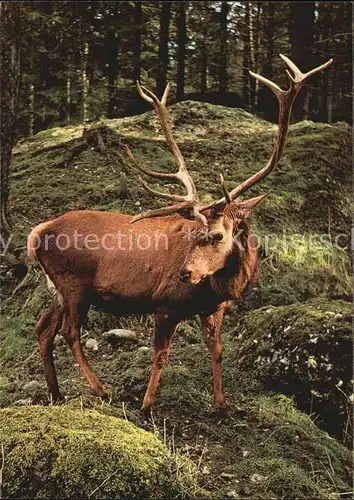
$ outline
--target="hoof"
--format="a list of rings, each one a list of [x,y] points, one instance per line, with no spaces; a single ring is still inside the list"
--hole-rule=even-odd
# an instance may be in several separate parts
[[[227,416],[230,409],[230,407],[225,403],[221,404],[218,404],[215,408],[212,414],[219,418],[224,418]]]
[[[92,389],[93,393],[100,398],[107,402],[111,400],[111,396],[109,394],[103,386],[97,386],[97,387]]]
[[[153,407],[151,406],[144,406],[144,404],[141,408],[141,412],[145,420],[153,421],[152,411],[153,413]]]
[[[64,403],[65,401],[65,397],[59,392],[54,394],[49,394],[48,399],[49,397],[49,404],[52,405],[59,405]]]
[[[248,419],[249,415],[248,411],[245,410],[239,407],[236,407],[235,410],[235,416],[239,418],[244,420]]]

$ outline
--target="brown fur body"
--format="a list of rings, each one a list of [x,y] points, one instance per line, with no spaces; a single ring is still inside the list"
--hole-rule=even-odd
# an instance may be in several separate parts
[[[226,259],[224,267],[197,284],[185,283],[178,279],[178,274],[194,244],[193,238],[188,237],[197,224],[178,215],[144,220],[131,225],[132,217],[128,215],[91,211],[73,211],[51,221],[38,225],[29,236],[28,254],[33,262],[38,262],[49,279],[54,300],[52,310],[44,314],[37,325],[37,333],[44,362],[49,391],[55,400],[60,398],[52,354],[54,336],[60,329],[87,378],[92,389],[99,395],[104,395],[103,387],[92,372],[83,354],[79,340],[80,328],[91,304],[118,315],[154,313],[156,322],[154,343],[156,372],[166,362],[173,332],[180,321],[198,314],[201,318],[206,341],[211,350],[212,357],[218,365],[221,352],[220,330],[224,312],[230,305],[231,300],[240,298],[247,285],[257,277],[257,251],[248,245],[250,232],[248,222],[242,221],[244,251],[235,244]],[[159,376],[153,369],[152,380],[144,400],[144,407],[151,406],[155,397]],[[113,246],[118,232],[122,235],[120,248],[103,250],[101,244],[104,237],[106,246]],[[152,243],[145,250],[144,237],[140,235],[149,235]],[[213,356],[211,343],[218,345],[218,356]],[[219,403],[224,404],[222,389],[216,397]],[[142,239],[141,249],[136,245],[138,238]]]

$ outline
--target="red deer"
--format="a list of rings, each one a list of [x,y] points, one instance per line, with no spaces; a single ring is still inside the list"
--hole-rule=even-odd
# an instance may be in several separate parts
[[[93,392],[100,397],[107,397],[105,389],[91,369],[80,344],[80,329],[92,304],[119,315],[134,314],[155,314],[155,325],[153,341],[154,353],[152,372],[143,402],[143,409],[148,409],[154,404],[163,366],[167,361],[174,332],[181,321],[199,314],[205,341],[209,349],[212,363],[215,404],[226,406],[222,386],[221,359],[222,348],[221,331],[224,313],[230,306],[232,301],[240,298],[247,285],[258,278],[257,251],[253,243],[248,218],[267,194],[244,201],[234,201],[244,192],[269,174],[278,164],[284,148],[293,102],[307,78],[329,66],[332,60],[304,74],[286,56],[281,56],[292,72],[286,70],[290,81],[289,89],[285,91],[268,79],[251,72],[252,76],[270,88],[279,100],[279,124],[270,159],[263,168],[229,192],[221,175],[222,198],[206,205],[200,203],[196,187],[188,171],[179,147],[173,137],[166,113],[168,85],[161,101],[150,91],[138,84],[140,96],[154,106],[166,139],[179,166],[177,173],[166,173],[149,171],[138,165],[128,148],[129,159],[143,172],[155,178],[180,182],[186,189],[185,195],[154,191],[140,178],[148,192],[174,202],[170,206],[147,211],[136,216],[90,210],[69,212],[53,220],[40,224],[31,232],[28,242],[28,254],[34,264],[40,265],[46,276],[53,299],[51,308],[41,316],[36,328],[49,394],[54,402],[61,399],[53,358],[53,340],[59,329],[71,349]]]

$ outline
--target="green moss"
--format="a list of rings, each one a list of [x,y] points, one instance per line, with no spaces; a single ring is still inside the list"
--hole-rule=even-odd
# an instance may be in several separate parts
[[[271,491],[271,492],[279,497],[286,495],[286,499],[312,498],[328,500],[330,493],[319,486],[316,482],[316,478],[309,477],[300,467],[285,459],[271,459],[257,460],[254,465],[260,472],[261,477],[264,477],[265,485],[263,486]],[[338,495],[334,494],[333,499]]]
[[[261,247],[266,250],[266,255],[261,262],[261,274],[258,285],[258,290],[252,294],[257,297],[260,304],[286,305],[313,297],[350,295],[352,285],[351,266],[347,250],[339,248],[330,240],[329,236],[309,232],[297,233],[289,229],[281,233],[268,233],[256,225],[255,233]]]
[[[310,413],[319,414],[319,422],[328,430],[346,440],[350,439],[351,424],[350,413],[350,399],[352,392],[352,359],[351,355],[352,335],[351,323],[352,319],[350,304],[342,301],[331,301],[320,299],[303,304],[279,307],[266,307],[250,312],[240,321],[237,329],[238,345],[235,361],[238,370],[242,371],[244,366],[249,366],[249,376],[261,380],[267,389],[294,395],[300,407]]]
[[[275,396],[255,395],[239,396],[232,402],[227,419],[215,418],[200,397],[195,398],[194,405],[189,405],[189,391],[193,387],[193,394],[203,393],[202,378],[189,376],[188,381],[184,386],[177,379],[174,393],[170,371],[169,377],[170,390],[162,389],[159,396],[158,410],[150,427],[174,447],[184,446],[190,455],[194,456],[196,461],[202,465],[202,470],[206,467],[211,470],[204,478],[204,488],[210,492],[212,497],[219,498],[227,496],[229,491],[235,489],[241,498],[319,498],[323,499],[338,498],[340,494],[351,491],[351,453],[344,446],[316,427],[309,416],[297,410],[292,400],[282,395]],[[139,425],[142,425],[141,416],[129,404],[122,407],[102,405],[93,399],[81,398],[70,403],[78,408],[93,405],[98,411],[112,415],[125,415]],[[186,372],[181,368],[172,370],[177,377]],[[226,483],[222,477],[223,472],[232,476]],[[184,399],[179,399],[179,394],[183,389]],[[224,368],[230,370],[227,359]],[[240,410],[245,414],[241,420]]]
[[[0,436],[6,458],[2,485],[4,495],[9,498],[180,498],[190,496],[197,487],[195,481],[196,470],[191,462],[185,457],[181,459],[171,454],[167,448],[152,434],[137,428],[127,421],[103,415],[95,411],[80,411],[62,407],[27,407],[19,409],[5,409],[0,411]]]
[[[36,285],[35,280],[29,279],[27,285],[20,289],[18,293],[9,297],[4,301],[3,308],[5,312],[1,318],[0,333],[0,368],[6,364],[17,363],[23,360],[29,356],[37,346],[37,341],[35,331],[35,325],[49,300],[49,296],[47,288],[43,279]]]
[[[340,492],[349,492],[351,487],[351,455],[349,451],[316,427],[308,416],[296,410],[292,401],[284,396],[256,396],[245,398],[241,405],[249,411],[249,426],[232,441],[235,453],[227,472],[235,474],[239,481],[239,491],[242,497],[248,491],[247,497],[255,498],[319,498],[323,499],[338,498]]]
[[[27,357],[32,350],[36,348],[37,342],[35,334],[35,320],[28,317],[28,316],[22,315],[18,317],[10,317],[2,320],[2,327],[0,333],[0,353],[1,365],[8,363],[15,363],[20,361]]]

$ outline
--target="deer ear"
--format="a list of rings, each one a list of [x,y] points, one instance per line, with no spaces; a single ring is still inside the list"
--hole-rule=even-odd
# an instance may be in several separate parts
[[[186,219],[191,220],[195,220],[195,217],[192,210],[188,208],[183,208],[178,210],[177,209],[177,213]]]
[[[269,192],[264,194],[244,201],[237,203],[237,208],[240,210],[241,216],[244,219],[250,216],[259,204],[266,198],[267,198],[270,193],[270,190]]]
[[[227,205],[227,204],[226,200],[215,205],[211,208],[211,216],[215,218],[220,217],[224,215],[224,211]]]

